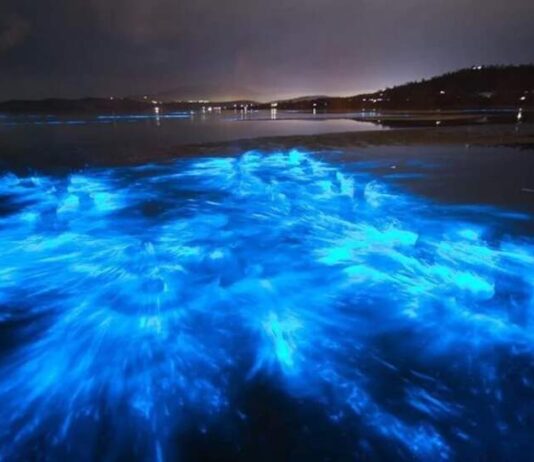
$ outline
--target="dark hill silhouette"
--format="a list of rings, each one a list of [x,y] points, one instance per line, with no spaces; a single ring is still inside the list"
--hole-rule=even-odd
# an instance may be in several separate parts
[[[521,65],[519,66],[478,66],[449,73],[426,80],[408,83],[376,92],[349,97],[328,97],[299,101],[291,100],[278,102],[281,109],[309,109],[315,107],[320,109],[339,110],[354,109],[352,110],[395,109],[402,110],[467,109],[534,107],[534,65]]]
[[[305,96],[288,100],[277,101],[279,109],[304,110],[353,111],[392,110],[450,110],[519,108],[530,109],[534,108],[534,65],[516,65],[514,66],[477,66],[452,72],[439,76],[405,84],[375,92],[348,97]],[[191,110],[200,108],[205,105],[233,108],[246,104],[258,108],[270,108],[272,103],[257,103],[250,101],[238,101],[199,103],[175,102],[162,102],[154,103],[145,98],[86,98],[74,100],[66,99],[49,99],[34,101],[7,101],[0,104],[0,112],[9,113],[112,113],[145,112],[153,111],[156,103],[162,111]]]

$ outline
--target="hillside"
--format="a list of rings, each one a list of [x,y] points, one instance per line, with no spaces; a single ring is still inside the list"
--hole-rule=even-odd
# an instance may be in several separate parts
[[[522,65],[518,66],[478,66],[449,73],[429,79],[404,84],[372,93],[358,95],[350,97],[306,96],[276,102],[278,109],[332,111],[417,110],[449,110],[519,108],[530,109],[534,108],[534,65]],[[87,98],[71,100],[65,99],[50,99],[34,101],[7,101],[0,104],[0,112],[9,113],[106,113],[153,112],[155,104],[159,106],[161,111],[200,110],[204,106],[218,106],[232,108],[246,105],[264,109],[270,108],[272,103],[256,103],[252,101],[212,102],[156,102],[143,97],[131,98]]]
[[[426,80],[408,83],[380,91],[345,98],[329,97],[298,101],[294,100],[277,102],[280,109],[308,109],[313,108],[333,110],[366,110],[381,109],[396,110],[467,109],[502,108],[534,107],[534,65],[523,65],[521,66],[478,66],[449,73]]]

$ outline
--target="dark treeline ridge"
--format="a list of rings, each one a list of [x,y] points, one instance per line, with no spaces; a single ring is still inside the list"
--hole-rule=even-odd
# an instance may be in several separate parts
[[[260,103],[249,101],[238,101],[216,102],[155,101],[141,98],[93,98],[73,99],[13,100],[0,103],[0,112],[9,113],[47,113],[51,114],[64,113],[125,113],[154,111],[154,106],[158,106],[161,111],[166,112],[189,110],[197,110],[207,106],[220,107],[224,109],[234,109],[246,105],[250,108],[268,109],[276,103],[278,109],[295,110],[344,111],[417,110],[454,110],[477,109],[520,108],[530,109],[534,108],[534,64],[507,66],[477,66],[448,73],[435,77],[405,84],[375,92],[348,97],[304,97],[268,103]]]
[[[534,65],[519,65],[517,66],[479,66],[448,73],[435,77],[405,84],[372,93],[358,95],[351,97],[331,97],[303,100],[290,100],[279,102],[278,107],[282,109],[307,109],[315,107],[319,109],[328,108],[328,110],[399,110],[470,109],[534,107]]]

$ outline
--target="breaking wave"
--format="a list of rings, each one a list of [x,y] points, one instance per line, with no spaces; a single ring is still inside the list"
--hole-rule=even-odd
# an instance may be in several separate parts
[[[414,196],[352,164],[333,164],[308,153],[293,151],[269,155],[253,152],[237,157],[184,160],[160,165],[83,171],[65,177],[4,175],[0,180],[0,193],[7,204],[0,219],[0,323],[2,350],[0,374],[0,456],[47,459],[172,459],[180,455],[180,431],[191,426],[202,432],[252,417],[239,403],[240,390],[260,377],[303,406],[312,403],[322,409],[324,420],[348,433],[358,452],[372,458],[384,453],[409,460],[448,460],[482,453],[498,439],[514,441],[497,447],[497,453],[509,460],[527,448],[534,411],[519,398],[533,396],[534,250],[532,239],[502,232],[503,224],[528,218],[485,207],[453,207]]]

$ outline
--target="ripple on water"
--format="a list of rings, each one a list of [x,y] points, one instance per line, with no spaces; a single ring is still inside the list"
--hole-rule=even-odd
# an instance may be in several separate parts
[[[498,233],[495,223],[529,218],[483,207],[454,208],[411,195],[353,165],[334,165],[308,153],[293,151],[269,155],[253,152],[238,157],[183,160],[170,164],[88,171],[61,178],[46,175],[20,179],[11,173],[0,178],[0,195],[8,201],[0,220],[0,240],[3,254],[0,263],[0,327],[6,335],[0,375],[1,454],[5,457],[28,457],[35,451],[50,458],[75,457],[86,459],[132,454],[142,460],[172,458],[171,442],[187,426],[234,426],[234,410],[241,420],[250,417],[236,406],[242,390],[261,377],[288,395],[323,407],[324,418],[353,436],[354,447],[372,457],[384,451],[398,458],[434,460],[473,456],[501,439],[515,438],[516,444],[502,443],[498,450],[504,458],[520,455],[531,432],[532,411],[516,396],[533,396],[534,249],[532,239]],[[101,431],[109,442],[102,450]]]

